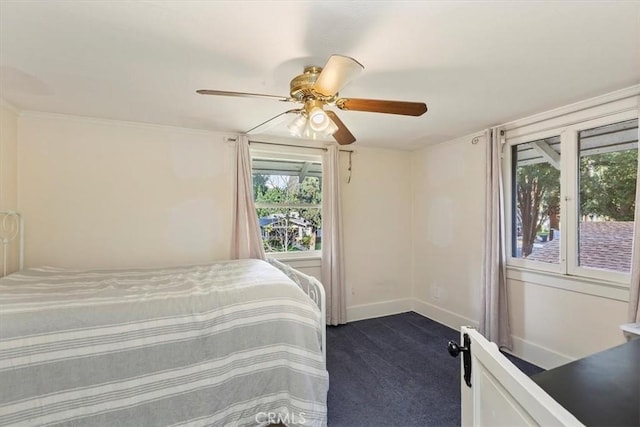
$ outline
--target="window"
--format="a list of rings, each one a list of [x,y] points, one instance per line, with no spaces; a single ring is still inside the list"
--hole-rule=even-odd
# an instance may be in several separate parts
[[[631,251],[633,238],[636,186],[638,159],[638,119],[578,131],[579,184],[578,190],[578,243],[577,264],[582,267],[626,273],[631,272]]]
[[[283,253],[320,251],[321,247],[322,201],[322,165],[320,157],[255,152],[252,157],[253,191],[265,252],[270,253]]]
[[[629,111],[556,128],[507,138],[505,180],[510,196],[508,208],[509,265],[523,268],[628,285],[630,275],[638,160],[638,120],[636,111]]]
[[[524,258],[541,262],[558,264],[560,259],[559,253],[560,239],[560,171],[561,143],[559,135],[548,138],[512,146],[513,168],[512,182],[514,182],[513,193],[514,213],[512,217],[514,222],[512,238],[512,256],[518,258]]]

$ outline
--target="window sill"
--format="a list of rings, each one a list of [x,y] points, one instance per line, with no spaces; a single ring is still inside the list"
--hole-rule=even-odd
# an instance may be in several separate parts
[[[265,257],[275,259],[279,261],[287,262],[296,261],[321,261],[322,257],[322,251],[309,251],[307,252],[271,253],[267,253]]]
[[[624,302],[628,302],[630,297],[629,286],[623,284],[587,278],[534,270],[520,267],[507,266],[507,279],[560,289],[601,297]]]

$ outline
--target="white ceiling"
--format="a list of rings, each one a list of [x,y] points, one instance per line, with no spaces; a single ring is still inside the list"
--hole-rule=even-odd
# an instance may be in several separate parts
[[[459,2],[395,1],[19,1],[0,0],[0,97],[21,109],[231,132],[244,132],[278,113],[297,106],[273,100],[196,95],[195,89],[212,89],[289,96],[289,81],[307,65],[322,65],[335,52],[354,57],[366,67],[361,76],[341,91],[343,97],[388,99],[426,102],[430,111],[418,118],[364,112],[336,111],[358,140],[355,145],[412,149],[462,136],[498,124],[640,83],[640,1]],[[266,133],[287,135],[284,122]]]

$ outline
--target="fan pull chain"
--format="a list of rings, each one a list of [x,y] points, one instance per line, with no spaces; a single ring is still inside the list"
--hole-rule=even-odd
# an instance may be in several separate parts
[[[349,184],[351,180],[352,172],[352,157],[353,151],[349,151],[349,163],[348,170],[349,174],[347,183]]]

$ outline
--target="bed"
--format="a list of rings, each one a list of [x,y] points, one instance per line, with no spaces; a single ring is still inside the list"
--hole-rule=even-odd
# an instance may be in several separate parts
[[[0,278],[0,425],[134,425],[138,426],[261,425],[275,424],[325,426],[328,377],[325,364],[324,293],[318,281],[276,261],[232,260],[202,265],[157,269],[75,270],[46,267],[26,269]]]

